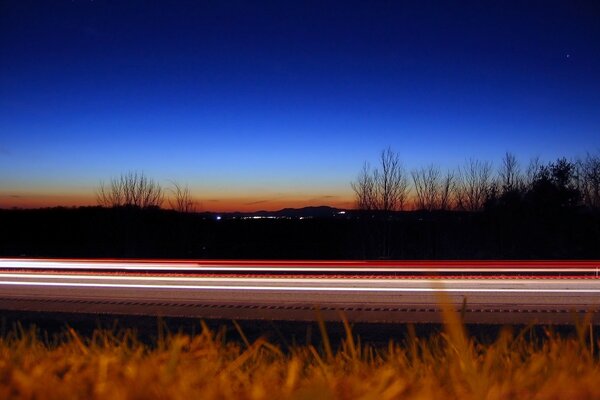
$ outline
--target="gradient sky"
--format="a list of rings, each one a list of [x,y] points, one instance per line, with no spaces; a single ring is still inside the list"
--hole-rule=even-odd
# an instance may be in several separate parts
[[[165,185],[171,180],[189,184],[205,211],[249,210],[316,205],[353,206],[350,185],[364,161],[375,161],[379,152],[388,145],[399,153],[408,169],[434,162],[443,167],[454,167],[471,156],[498,163],[504,151],[512,151],[525,163],[533,155],[547,162],[561,156],[573,157],[600,150],[600,7],[597,2],[555,1],[396,1],[313,1],[51,1],[0,0],[0,207],[94,204],[94,189],[99,182],[130,170],[142,171]]]

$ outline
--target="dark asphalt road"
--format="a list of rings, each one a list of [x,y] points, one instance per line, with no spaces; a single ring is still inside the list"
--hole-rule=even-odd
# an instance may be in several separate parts
[[[576,267],[587,269],[589,274],[573,276],[573,266],[562,269],[552,266],[553,275],[542,278],[507,277],[504,270],[502,280],[489,276],[490,268],[502,269],[502,265],[486,268],[488,275],[482,279],[473,276],[445,278],[412,277],[406,278],[388,270],[394,266],[386,265],[387,272],[378,272],[376,277],[341,278],[348,266],[341,264],[326,264],[326,268],[337,268],[335,277],[311,275],[303,278],[278,275],[277,270],[288,268],[289,264],[276,265],[265,263],[264,267],[269,269],[269,275],[250,275],[246,269],[239,278],[230,267],[235,267],[235,262],[212,264],[228,265],[227,276],[220,276],[213,270],[210,275],[193,274],[173,276],[164,272],[149,274],[134,269],[126,273],[94,273],[83,260],[66,265],[69,273],[60,272],[60,262],[34,261],[38,268],[0,259],[0,309],[9,310],[176,316],[204,318],[284,320],[306,321],[315,319],[317,307],[325,320],[339,320],[342,312],[351,322],[441,322],[440,304],[449,302],[455,310],[464,312],[465,323],[536,323],[568,324],[589,311],[593,323],[600,324],[600,284],[594,264]],[[306,263],[306,268],[324,267],[316,263]],[[350,268],[362,268],[366,266],[350,264]],[[133,266],[140,265],[119,261],[123,265]],[[294,263],[294,268],[301,268],[302,264]],[[260,268],[261,264],[253,263],[254,268]],[[240,268],[247,268],[242,261]]]

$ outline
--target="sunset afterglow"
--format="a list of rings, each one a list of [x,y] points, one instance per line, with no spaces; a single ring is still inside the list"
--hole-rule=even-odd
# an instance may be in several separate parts
[[[255,210],[314,205],[353,207],[353,193],[349,186],[366,160],[374,164],[380,151],[389,146],[397,151],[408,171],[434,162],[443,169],[456,167],[470,157],[491,161],[497,167],[504,152],[512,151],[524,166],[532,156],[548,162],[560,157],[578,157],[600,150],[600,30],[597,7],[559,2],[546,3],[510,2],[487,8],[485,4],[325,2],[302,7],[285,2],[233,4],[225,3],[67,1],[41,2],[7,1],[2,3],[0,16],[0,86],[0,204],[1,208],[94,205],[97,185],[127,171],[142,171],[166,187],[173,181],[189,186],[201,209],[211,211]]]

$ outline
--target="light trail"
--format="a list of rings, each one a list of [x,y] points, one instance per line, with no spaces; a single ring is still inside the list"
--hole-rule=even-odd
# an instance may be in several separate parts
[[[147,281],[151,282],[162,281],[185,282],[253,282],[298,283],[321,283],[334,282],[337,284],[361,284],[370,283],[381,284],[398,283],[403,282],[409,284],[429,283],[444,284],[444,283],[455,284],[463,282],[472,282],[478,279],[470,277],[463,279],[449,279],[430,277],[424,277],[405,279],[400,278],[396,279],[392,278],[385,279],[322,277],[301,278],[263,277],[258,276],[254,277],[233,277],[229,276],[225,277],[207,276],[198,277],[192,276],[154,276],[136,275],[132,276],[122,275],[96,275],[54,274],[26,273],[8,273],[0,272],[0,276],[6,278],[69,280],[78,280],[125,281]],[[564,285],[564,282],[554,277],[547,277],[544,279],[546,284],[551,284]],[[491,278],[483,280],[486,284],[501,283],[505,283],[507,279],[496,279]],[[528,279],[524,278],[519,280],[519,284],[537,283],[542,279]]]
[[[25,281],[0,281],[0,285],[31,286],[68,287],[91,288],[153,289],[180,290],[216,290],[271,291],[293,291],[354,292],[428,292],[434,293],[439,292],[502,293],[589,293],[591,294],[600,293],[600,289],[539,289],[517,288],[513,289],[505,288],[495,288],[491,289],[475,288],[447,288],[441,287],[435,288],[413,287],[409,288],[403,287],[365,287],[361,286],[353,287],[302,286],[258,286],[244,285],[240,286],[230,285],[158,285],[136,284],[118,284],[53,282]]]
[[[115,260],[43,260],[21,259],[0,259],[0,269],[7,270],[23,269],[40,270],[104,270],[108,271],[181,272],[197,273],[202,272],[235,272],[308,273],[312,272],[349,274],[354,273],[462,273],[508,273],[512,274],[527,273],[542,273],[555,274],[584,273],[600,276],[600,261],[505,261],[371,261],[365,262],[355,261],[229,261],[212,260],[208,261],[179,261],[135,260],[131,261]]]
[[[351,321],[378,322],[440,322],[440,302],[449,301],[457,311],[462,309],[466,300],[465,319],[474,323],[573,323],[573,313],[580,315],[592,312],[592,323],[600,325],[600,282],[598,261],[447,261],[370,261],[320,261],[144,260],[98,260],[0,259],[0,310],[178,316],[201,318],[314,320],[314,307],[319,306],[327,320],[339,320],[339,312],[343,311]]]

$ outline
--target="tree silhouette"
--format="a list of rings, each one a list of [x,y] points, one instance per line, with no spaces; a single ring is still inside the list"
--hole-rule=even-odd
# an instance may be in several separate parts
[[[440,168],[431,163],[430,165],[411,171],[411,174],[415,189],[415,208],[428,211],[437,210],[446,210],[450,208],[451,193],[454,182],[454,176],[453,172],[449,171],[443,177]]]
[[[577,186],[577,180],[575,164],[569,161],[565,158],[560,158],[555,162],[539,167],[532,184],[528,191],[527,196],[532,206],[538,211],[544,213],[554,212],[563,209],[572,208],[580,204],[581,197],[581,193]]]
[[[389,148],[381,152],[379,162],[378,168],[371,170],[369,164],[365,163],[356,181],[350,184],[355,193],[356,203],[360,210],[373,210],[387,213],[404,209],[409,193],[409,187],[407,176],[398,154]]]
[[[370,166],[366,161],[355,182],[351,182],[351,186],[355,194],[356,207],[360,210],[373,210],[375,207],[375,183]]]
[[[440,197],[439,210],[450,210],[452,207],[452,194],[454,190],[455,182],[455,174],[452,170],[448,170],[441,180],[440,193]]]
[[[169,204],[172,209],[179,212],[186,213],[192,212],[196,212],[196,203],[192,197],[188,185],[182,185],[176,182],[171,182],[172,186],[169,190],[173,196],[169,198]]]
[[[491,178],[492,166],[490,162],[470,159],[461,167],[459,167],[459,178],[454,188],[457,208],[468,211],[478,211],[482,209],[493,187]]]
[[[389,148],[381,152],[378,167],[372,170],[369,164],[365,163],[355,182],[350,183],[355,193],[357,207],[364,211],[374,211],[373,215],[380,217],[366,222],[360,232],[363,237],[363,247],[365,256],[375,255],[380,258],[391,258],[393,246],[392,242],[394,235],[390,218],[393,212],[404,209],[409,193],[409,186],[406,173],[401,162],[398,154]]]
[[[535,179],[538,172],[542,165],[539,156],[531,158],[527,167],[525,176],[524,181],[524,186],[529,189],[532,185]]]
[[[152,179],[147,177],[143,172],[128,172],[111,179],[108,185],[101,182],[97,191],[96,196],[98,204],[105,207],[124,207],[124,206],[141,208],[160,207],[164,201],[164,194],[160,185]]]
[[[588,153],[585,159],[579,160],[576,164],[578,184],[578,189],[580,190],[585,206],[595,209],[600,208],[600,155],[592,155]]]
[[[523,181],[519,164],[514,154],[507,151],[502,159],[500,167],[498,171],[499,185],[502,194],[519,190],[521,190],[523,185]]]

